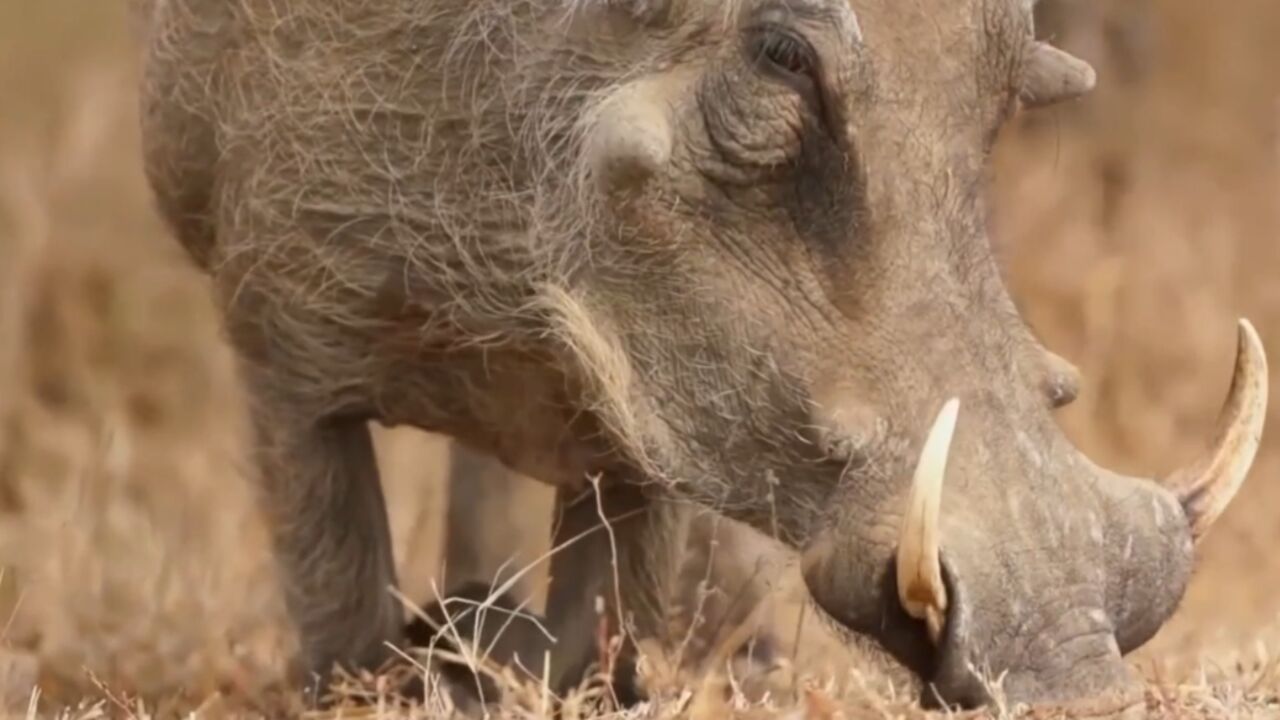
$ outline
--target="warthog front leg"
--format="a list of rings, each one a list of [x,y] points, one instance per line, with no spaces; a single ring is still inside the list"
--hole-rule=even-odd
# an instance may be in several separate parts
[[[637,641],[655,640],[671,660],[694,670],[708,662],[721,634],[739,627],[754,636],[752,614],[761,601],[760,588],[728,555],[719,559],[711,540],[732,536],[718,529],[714,517],[678,501],[650,496],[633,484],[613,484],[600,487],[600,491],[558,496],[554,545],[559,549],[552,560],[547,616],[548,627],[558,640],[551,649],[551,680],[553,689],[562,694],[585,678],[592,669],[610,671],[614,693],[624,706],[640,700],[643,693],[636,676]],[[731,588],[735,597],[700,603],[702,593],[720,594]]]
[[[638,700],[633,680],[634,648],[628,639],[657,636],[662,631],[663,611],[660,592],[671,583],[675,518],[672,507],[650,502],[634,485],[608,485],[599,492],[557,493],[546,617],[537,618],[523,612],[513,621],[509,612],[516,604],[510,594],[489,599],[490,587],[486,582],[465,583],[452,591],[447,612],[437,604],[425,608],[431,623],[411,622],[407,635],[414,645],[456,649],[452,640],[458,636],[485,652],[495,664],[519,667],[532,681],[548,680],[553,692],[561,695],[582,682],[592,668],[613,670],[614,689],[623,705]],[[491,700],[496,689],[487,684],[467,682]],[[621,634],[624,642],[610,654],[607,641]],[[489,609],[477,619],[476,606],[488,600]],[[450,626],[439,636],[435,628],[446,624]]]
[[[495,460],[455,442],[449,448],[449,475],[445,541],[445,586],[451,594],[456,589],[475,583],[487,586],[501,584],[521,570],[524,544],[520,524],[512,521],[528,510],[512,504],[522,497],[527,497],[526,487],[531,481],[508,469]],[[508,596],[520,602],[531,595],[531,582],[522,577],[510,590]]]
[[[260,405],[255,414],[261,497],[272,530],[275,556],[281,568],[288,611],[299,633],[300,655],[295,670],[312,690],[322,687],[337,665],[349,669],[378,667],[388,656],[387,642],[399,639],[404,616],[400,604],[388,590],[396,581],[388,519],[368,427],[363,420],[333,419],[302,425],[281,421],[281,416]]]
[[[634,651],[630,638],[653,637],[662,631],[661,589],[667,587],[672,557],[671,534],[662,531],[675,525],[668,508],[653,502],[633,485],[613,484],[601,486],[598,493],[558,493],[549,587],[547,599],[547,625],[558,640],[551,649],[551,687],[562,693],[583,681],[590,669],[613,671],[614,690],[625,705],[637,699],[634,684]],[[615,657],[610,657],[607,642],[620,635],[624,640]],[[601,667],[612,661],[613,668]]]

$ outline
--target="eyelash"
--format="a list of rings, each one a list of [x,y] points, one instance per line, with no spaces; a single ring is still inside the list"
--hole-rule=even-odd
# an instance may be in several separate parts
[[[816,67],[814,53],[809,44],[789,31],[776,27],[766,26],[756,30],[752,41],[753,53],[757,62],[791,82],[801,81],[812,87],[815,82]]]

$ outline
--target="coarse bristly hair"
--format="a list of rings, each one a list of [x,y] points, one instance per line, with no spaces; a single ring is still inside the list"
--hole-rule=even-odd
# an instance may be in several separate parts
[[[329,230],[329,237],[308,244],[318,258],[276,257],[297,279],[296,291],[310,301],[327,302],[335,285],[358,296],[373,297],[385,273],[385,257],[404,259],[406,276],[431,279],[432,312],[424,332],[429,338],[436,322],[481,331],[451,334],[454,341],[483,342],[526,328],[532,287],[561,282],[590,257],[589,230],[598,213],[590,193],[579,190],[587,180],[578,152],[592,108],[635,69],[597,51],[589,38],[566,43],[573,19],[560,3],[524,2],[428,3],[392,0],[363,12],[324,2],[293,2],[285,15],[272,6],[245,8],[239,20],[265,29],[255,59],[267,65],[266,70],[235,76],[246,102],[227,115],[221,133],[229,151],[241,147],[269,154],[268,170],[253,173],[241,199],[274,220]],[[281,254],[300,251],[294,244],[282,243]],[[547,25],[561,25],[561,32],[546,32]]]
[[[381,358],[345,354],[337,334],[357,333],[436,350],[486,353],[500,349],[545,353],[549,345],[568,355],[606,426],[653,472],[640,436],[661,431],[642,424],[629,364],[606,320],[591,313],[574,289],[576,277],[589,273],[611,231],[583,149],[602,103],[634,79],[707,49],[707,43],[689,41],[731,21],[739,2],[708,9],[699,3],[482,0],[467,3],[384,0],[373,5],[315,0],[232,4],[155,0],[150,28],[152,101],[143,119],[169,131],[149,133],[153,184],[176,195],[167,204],[213,220],[210,227],[180,235],[191,254],[217,277],[224,304],[241,305],[252,332],[286,348],[305,398],[344,396],[348,389],[332,386],[334,370],[350,379],[378,376]],[[412,337],[403,337],[406,316],[414,323]]]

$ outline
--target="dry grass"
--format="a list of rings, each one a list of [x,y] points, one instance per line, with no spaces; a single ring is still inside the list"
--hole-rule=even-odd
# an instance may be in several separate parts
[[[0,3],[0,282],[0,561],[9,567],[0,585],[5,641],[38,657],[38,668],[0,656],[0,686],[13,716],[27,717],[31,674],[37,673],[47,712],[68,701],[65,717],[157,717],[200,706],[202,718],[297,711],[296,701],[273,690],[288,643],[259,525],[239,466],[243,427],[238,389],[200,277],[189,269],[151,211],[138,164],[131,60],[121,1]],[[1112,82],[1086,103],[1030,120],[1006,138],[997,161],[997,223],[1015,297],[1047,344],[1080,365],[1087,380],[1084,395],[1062,418],[1071,435],[1098,460],[1136,472],[1161,473],[1200,450],[1228,382],[1237,314],[1253,318],[1265,340],[1280,338],[1280,73],[1280,7],[1272,0],[1166,0],[1149,5],[1152,43],[1145,76],[1124,87]],[[1271,431],[1254,475],[1212,539],[1182,610],[1134,662],[1151,681],[1145,704],[1153,717],[1280,718],[1280,482],[1280,433]],[[799,718],[920,717],[911,683],[876,662],[858,662],[810,621],[787,662],[768,678],[687,677],[654,659],[646,669],[657,699],[626,716],[710,719],[726,716]],[[379,451],[386,461],[398,557],[409,596],[428,598],[439,545],[440,477],[421,477],[439,443],[413,434],[380,434]],[[545,718],[547,699],[537,682],[514,684],[503,716]],[[387,696],[345,717],[436,717],[440,710],[398,709]],[[596,683],[572,698],[566,717],[609,715]],[[779,617],[796,628],[794,593],[781,597]],[[379,695],[377,681],[354,682],[348,693]],[[1068,36],[1095,60],[1088,37]]]

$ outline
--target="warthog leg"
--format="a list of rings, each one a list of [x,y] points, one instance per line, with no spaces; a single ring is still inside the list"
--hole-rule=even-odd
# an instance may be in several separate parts
[[[364,420],[330,419],[313,424],[288,422],[296,415],[272,412],[272,403],[258,402],[254,414],[262,507],[269,516],[276,556],[281,568],[287,608],[298,632],[301,651],[297,671],[312,690],[322,688],[339,662],[350,669],[378,667],[388,656],[387,642],[399,639],[404,611],[389,590],[396,582],[388,520],[369,430]]]
[[[482,581],[485,586],[503,582],[521,569],[522,538],[519,525],[508,520],[520,512],[512,506],[513,498],[521,497],[523,487],[531,481],[506,468],[498,462],[455,442],[450,444],[448,499],[445,539],[445,586],[452,595],[455,588]],[[527,600],[531,595],[529,579],[521,578],[509,591],[508,596],[517,601]]]
[[[445,602],[451,605],[446,614],[438,603],[424,609],[432,624],[442,626],[447,616],[451,626],[443,634],[419,620],[410,624],[407,634],[412,645],[455,649],[452,636],[474,644],[492,663],[515,668],[535,683],[546,677],[552,691],[561,696],[584,681],[592,670],[610,672],[617,700],[625,706],[639,699],[634,683],[634,647],[629,639],[659,636],[662,631],[661,589],[669,587],[673,560],[676,517],[671,506],[651,502],[639,489],[631,485],[605,484],[598,495],[594,491],[557,493],[546,617],[537,618],[524,613],[512,620],[510,612],[516,605],[510,592],[492,598],[490,583],[477,580],[454,588]],[[473,687],[491,701],[496,691],[492,684],[462,680],[461,685]],[[446,679],[461,680],[460,668],[448,668]],[[482,616],[474,610],[481,602],[488,606]]]
[[[560,548],[552,560],[547,605],[548,627],[558,640],[551,649],[551,684],[556,691],[564,692],[581,682],[592,668],[612,673],[616,693],[624,705],[637,700],[632,678],[635,649],[629,639],[651,637],[661,632],[660,589],[666,587],[667,563],[671,558],[670,533],[664,533],[673,519],[661,504],[651,502],[640,489],[626,484],[601,484],[599,493],[558,493],[553,547]],[[617,638],[623,640],[620,646],[610,645]]]
[[[721,635],[740,627],[754,636],[751,616],[761,600],[761,588],[730,555],[718,559],[712,538],[743,540],[716,525],[714,517],[671,499],[651,496],[635,484],[603,484],[598,493],[557,496],[557,526],[552,540],[556,547],[565,546],[553,557],[547,607],[548,627],[558,640],[551,650],[551,687],[561,694],[581,682],[591,670],[608,672],[617,700],[625,706],[640,700],[643,692],[636,674],[637,642],[654,640],[669,659],[696,671],[709,661]],[[731,587],[741,607],[715,600],[704,604],[699,598],[723,585]]]

